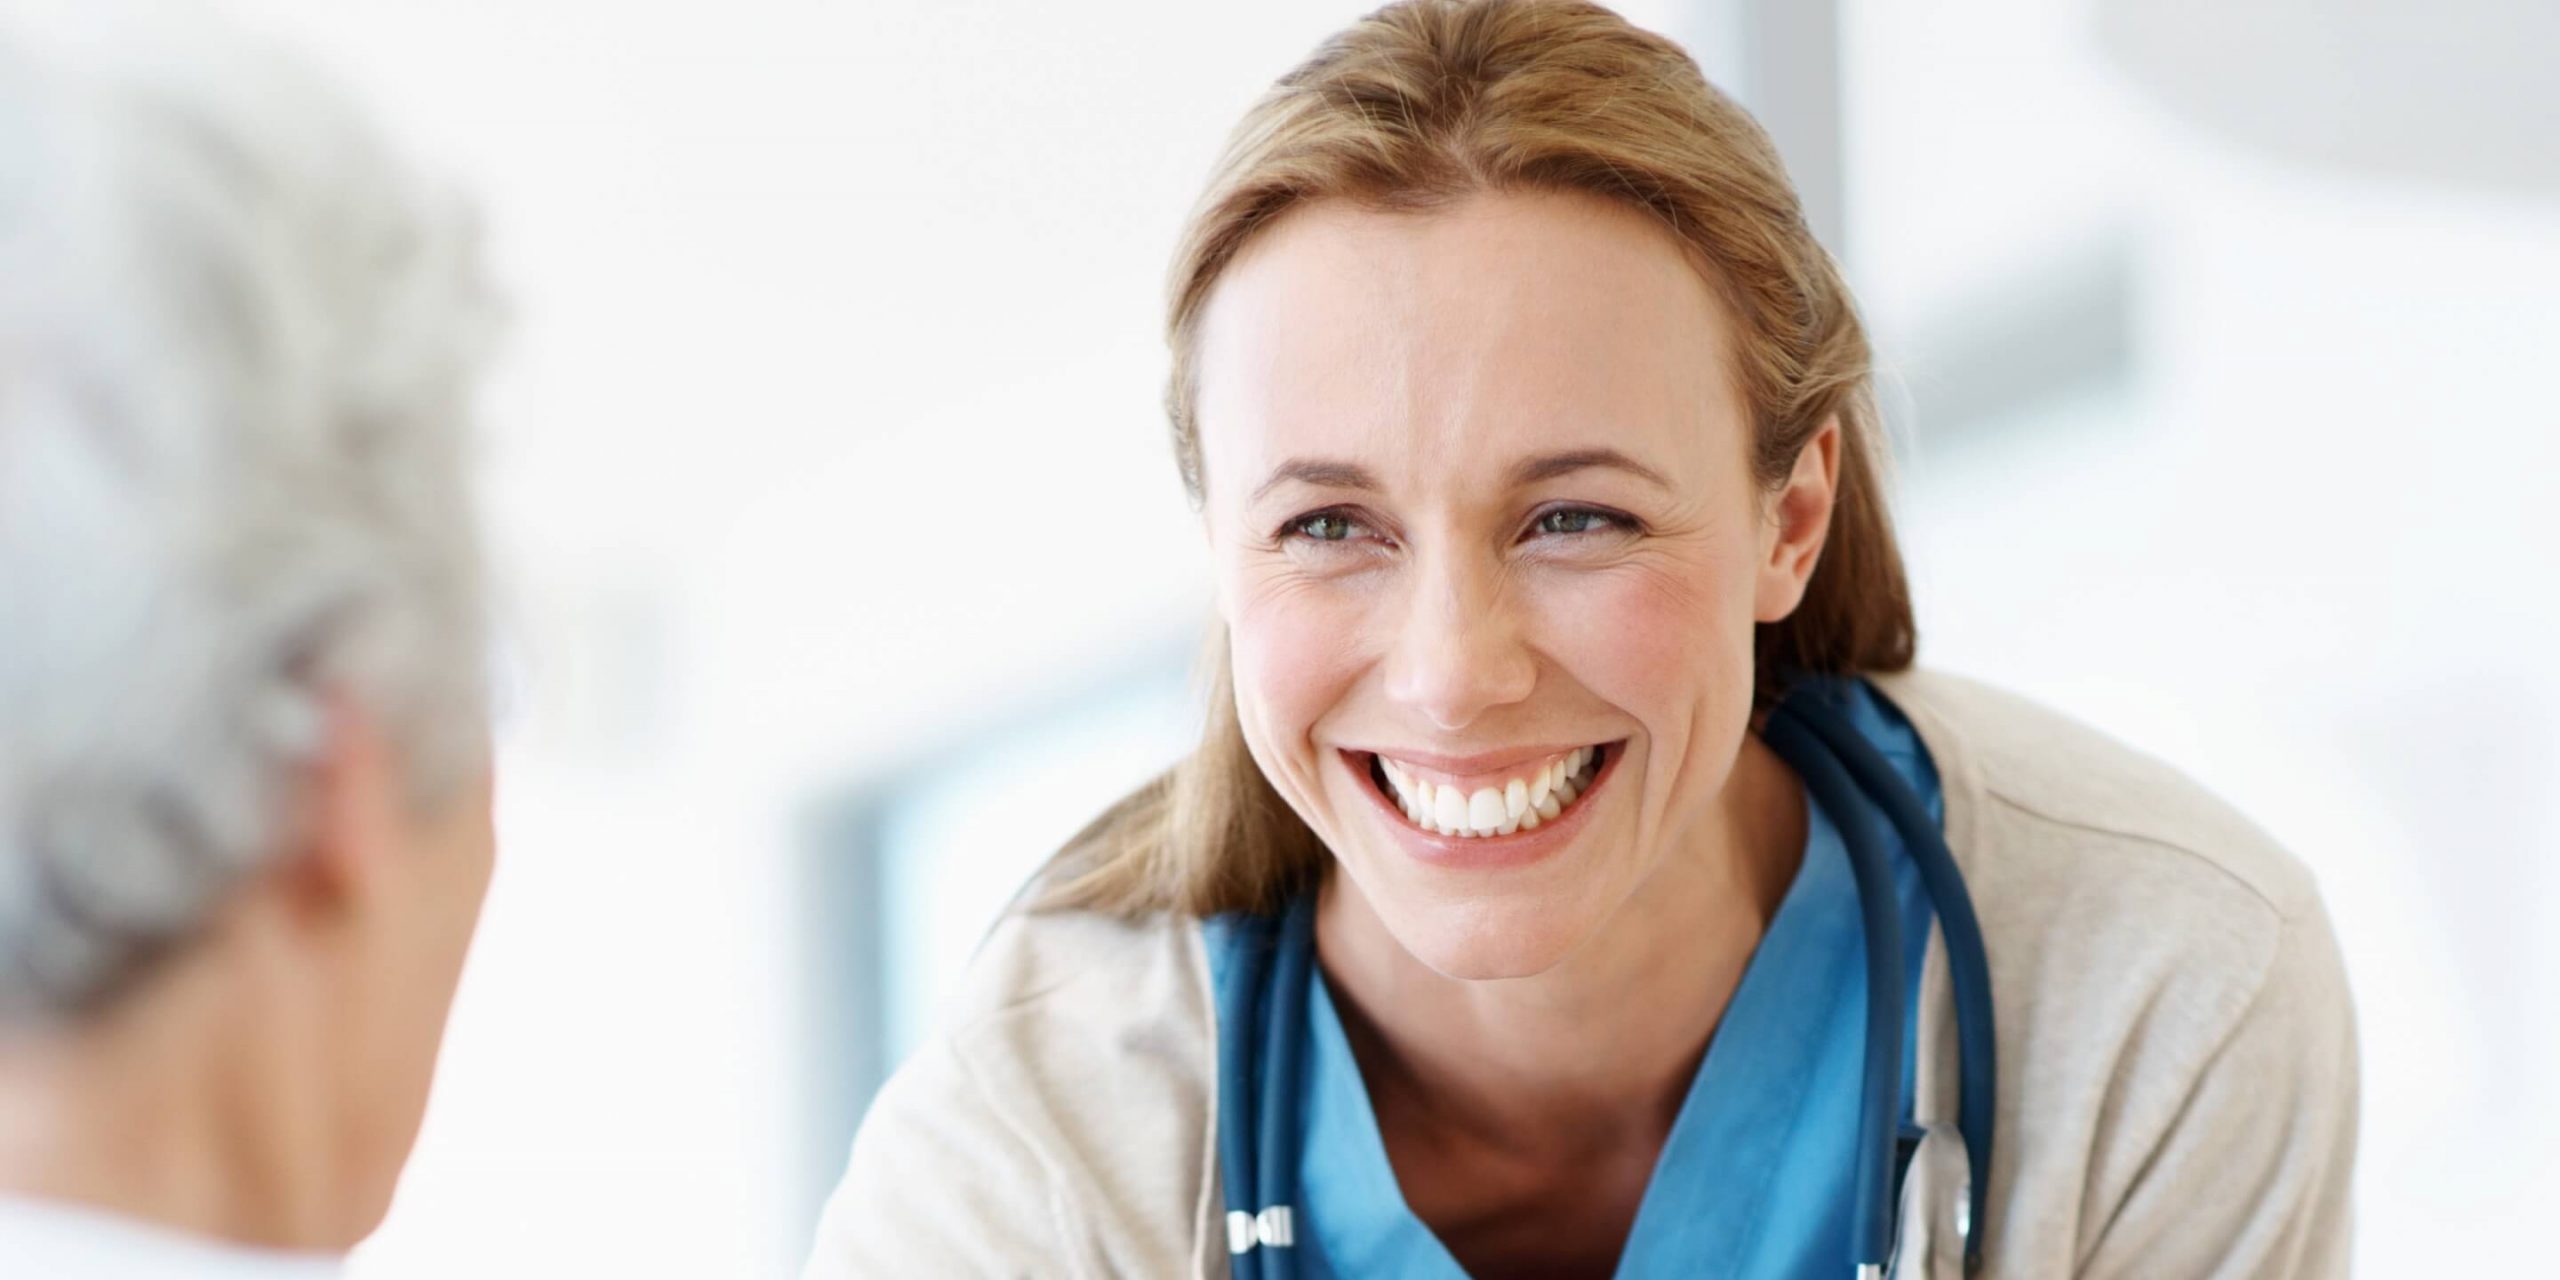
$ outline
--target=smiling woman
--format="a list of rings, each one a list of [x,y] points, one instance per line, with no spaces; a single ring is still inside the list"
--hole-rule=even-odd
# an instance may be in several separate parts
[[[975,995],[874,1106],[821,1235],[810,1274],[1815,1275],[2328,1275],[2344,1271],[2356,1093],[2352,1016],[2319,896],[2296,862],[2194,785],[2066,720],[1979,685],[1914,670],[1912,613],[1884,499],[1866,339],[1836,268],[1808,230],[1768,139],[1671,44],[1570,0],[1407,0],[1355,23],[1282,80],[1238,128],[1175,262],[1171,322],[1173,439],[1217,569],[1216,684],[1200,748],[1073,840],[981,951]]]

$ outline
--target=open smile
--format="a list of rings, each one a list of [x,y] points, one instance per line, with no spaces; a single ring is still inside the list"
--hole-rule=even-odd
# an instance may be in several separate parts
[[[1396,823],[1418,833],[1464,841],[1515,840],[1559,823],[1570,825],[1616,762],[1623,741],[1582,746],[1525,760],[1489,772],[1460,773],[1376,752],[1343,752],[1347,764],[1363,777]]]

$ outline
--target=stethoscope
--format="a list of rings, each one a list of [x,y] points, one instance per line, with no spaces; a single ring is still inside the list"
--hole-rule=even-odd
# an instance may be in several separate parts
[[[1761,736],[1793,769],[1842,834],[1857,886],[1866,940],[1867,1000],[1853,1235],[1856,1280],[1882,1280],[1895,1243],[1893,1209],[1910,1150],[1900,1139],[1898,1105],[1906,1008],[1902,932],[1888,851],[1872,818],[1880,810],[1913,858],[1943,934],[1955,1006],[1959,1051],[1958,1125],[1970,1167],[1966,1212],[1959,1223],[1967,1275],[1981,1267],[1993,1135],[1996,1075],[1991,987],[1981,930],[1960,869],[1917,795],[1813,682],[1798,682],[1770,713]],[[1238,932],[1219,986],[1219,1143],[1232,1271],[1237,1280],[1294,1275],[1303,1049],[1314,952],[1314,894],[1301,892],[1280,915],[1228,917]]]

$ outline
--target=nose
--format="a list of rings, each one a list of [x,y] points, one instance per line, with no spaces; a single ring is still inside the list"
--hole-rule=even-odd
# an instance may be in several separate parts
[[[1464,563],[1462,558],[1441,555],[1416,563],[1409,574],[1405,614],[1384,663],[1385,692],[1391,701],[1416,710],[1442,731],[1465,729],[1490,710],[1526,700],[1536,680],[1536,663],[1497,567]]]

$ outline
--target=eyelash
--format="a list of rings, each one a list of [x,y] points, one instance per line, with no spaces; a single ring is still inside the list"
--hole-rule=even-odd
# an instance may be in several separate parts
[[[1601,532],[1640,532],[1638,522],[1623,513],[1587,505],[1566,504],[1547,508],[1531,517],[1529,533],[1533,536],[1574,538]],[[1326,508],[1292,517],[1276,532],[1275,541],[1284,544],[1294,541],[1320,546],[1340,545],[1354,540],[1348,535],[1328,538],[1309,533],[1307,528],[1319,521],[1338,521],[1352,529],[1366,529],[1371,527],[1354,512],[1341,508]],[[1539,534],[1539,526],[1558,516],[1587,517],[1592,525],[1572,532],[1560,530]]]

